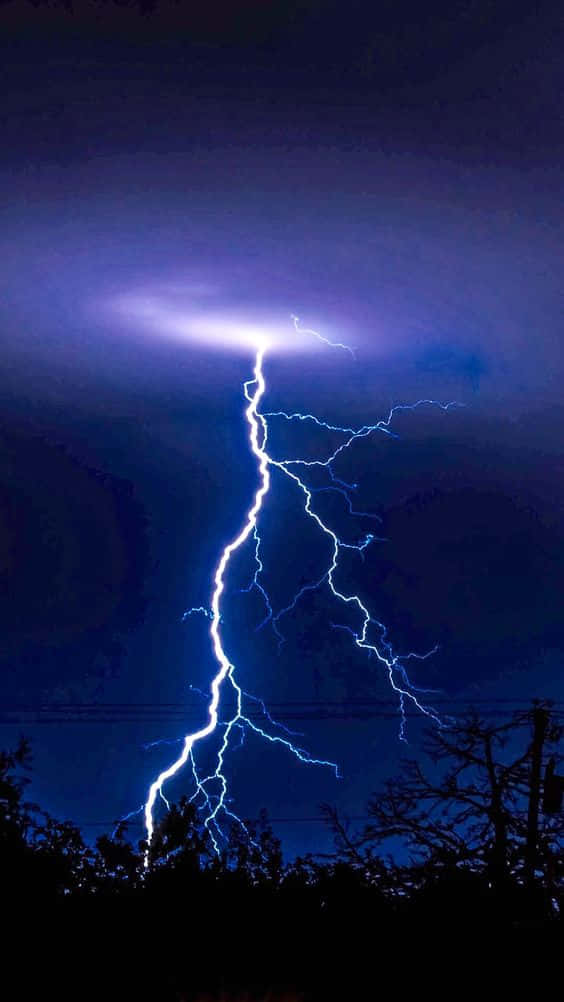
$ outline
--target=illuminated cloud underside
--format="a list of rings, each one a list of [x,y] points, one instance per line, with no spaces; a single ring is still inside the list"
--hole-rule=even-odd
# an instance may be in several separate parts
[[[181,296],[173,288],[158,292],[132,293],[118,297],[111,305],[112,310],[128,323],[154,334],[188,342],[194,342],[211,349],[257,351],[280,354],[312,352],[324,344],[341,348],[353,354],[353,349],[340,341],[338,337],[330,339],[311,329],[302,329],[297,317],[278,316],[266,310],[235,307],[214,308],[212,303],[202,306],[202,300],[214,298],[212,292],[203,286],[194,287],[191,297],[184,291]]]

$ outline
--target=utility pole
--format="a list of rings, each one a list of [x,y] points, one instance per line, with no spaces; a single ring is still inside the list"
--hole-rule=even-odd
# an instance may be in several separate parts
[[[549,714],[547,710],[537,705],[532,713],[533,733],[531,748],[531,760],[529,784],[529,796],[527,820],[527,833],[525,859],[525,883],[530,888],[534,887],[538,847],[538,823],[541,794],[542,753],[547,733],[549,721]]]

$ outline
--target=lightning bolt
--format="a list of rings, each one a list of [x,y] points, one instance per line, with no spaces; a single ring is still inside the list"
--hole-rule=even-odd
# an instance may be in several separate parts
[[[332,425],[310,414],[259,411],[266,389],[263,366],[266,349],[258,348],[252,378],[243,383],[250,449],[257,462],[258,485],[241,530],[223,549],[214,573],[210,609],[201,606],[190,610],[185,614],[201,613],[210,619],[209,633],[217,670],[211,682],[206,722],[203,727],[183,737],[181,754],[151,783],[143,810],[147,839],[145,866],[149,865],[151,843],[155,828],[155,806],[158,796],[166,803],[162,787],[189,762],[195,787],[192,802],[200,798],[200,807],[206,811],[204,823],[216,852],[223,834],[219,822],[224,815],[247,831],[243,821],[228,808],[228,787],[224,766],[232,735],[238,732],[242,744],[246,728],[272,744],[280,745],[301,762],[330,768],[339,776],[338,764],[314,757],[293,742],[294,734],[271,718],[263,702],[243,691],[236,679],[236,668],[224,648],[221,632],[222,616],[221,609],[227,571],[232,557],[251,537],[254,542],[255,573],[246,591],[256,589],[264,599],[266,614],[258,629],[270,622],[281,645],[285,639],[279,628],[280,619],[293,610],[306,592],[326,586],[341,605],[356,612],[359,622],[357,629],[335,622],[332,627],[348,631],[357,647],[375,656],[386,672],[391,687],[398,699],[400,715],[400,738],[405,741],[405,710],[408,703],[441,726],[439,714],[422,699],[423,690],[417,689],[410,681],[404,662],[416,658],[422,661],[433,653],[396,655],[388,638],[385,625],[373,617],[359,595],[345,590],[335,582],[342,550],[355,551],[363,558],[365,549],[380,537],[368,532],[358,543],[343,541],[313,507],[314,495],[322,491],[335,491],[345,496],[350,514],[376,519],[372,514],[354,510],[350,494],[358,485],[345,483],[334,474],[333,465],[338,456],[355,442],[377,432],[393,435],[390,426],[396,412],[431,405],[447,410],[455,404],[442,404],[429,400],[393,407],[385,419],[357,429]],[[304,498],[304,511],[329,543],[328,565],[319,580],[301,587],[290,604],[275,614],[269,596],[260,579],[264,569],[260,554],[261,539],[258,527],[259,516],[271,484],[271,470],[279,471],[293,483]],[[343,441],[324,459],[274,458],[268,451],[268,418],[292,422],[310,422],[321,428],[343,436]],[[203,778],[198,771],[195,754],[196,747],[216,732],[222,734],[214,770]],[[309,487],[298,470],[325,468],[331,482],[320,488]],[[269,728],[261,727],[244,712],[247,699],[260,704]],[[354,353],[348,345],[331,342],[315,331],[300,328],[297,317],[292,317],[297,332],[311,335],[328,345]],[[228,686],[235,704],[228,719],[220,719],[221,696]]]

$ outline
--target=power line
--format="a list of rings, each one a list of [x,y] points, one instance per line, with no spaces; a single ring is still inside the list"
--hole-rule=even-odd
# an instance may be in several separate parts
[[[121,725],[174,724],[182,725],[199,721],[200,717],[186,715],[176,716],[169,715],[155,716],[129,716],[125,717],[113,716],[59,716],[45,717],[40,715],[35,717],[0,717],[0,726],[25,726],[72,725],[76,726],[93,725]],[[365,711],[338,713],[330,713],[274,714],[272,723],[313,723],[382,720],[396,720],[400,714],[399,710],[386,712],[382,711]],[[482,711],[479,719],[505,719],[512,716],[512,710],[494,710]],[[420,719],[420,714],[414,711],[404,711],[403,716],[409,719]],[[252,721],[265,720],[264,714],[247,714],[246,717]],[[552,711],[552,716],[560,718],[564,717],[564,711]]]
[[[61,724],[83,725],[88,724],[110,725],[185,724],[200,721],[206,710],[205,702],[146,703],[49,702],[45,703],[13,703],[0,710],[0,724],[26,726]],[[299,700],[273,702],[267,710],[263,707],[249,709],[244,715],[251,720],[270,719],[274,722],[328,722],[381,719],[398,719],[398,705],[389,699]],[[487,719],[504,718],[520,712],[525,715],[531,704],[531,700],[502,698],[469,700],[443,696],[432,701],[446,715],[463,713],[476,709],[480,717]],[[564,700],[550,702],[550,712],[555,718],[564,715]],[[415,709],[408,706],[405,710],[406,717],[420,717]]]
[[[300,816],[277,817],[266,817],[266,824],[285,823],[311,823],[315,822],[324,823],[328,823],[326,819],[318,815],[298,815]],[[104,827],[115,827],[123,822],[114,820],[112,821],[98,821],[76,822],[76,827],[81,828]],[[367,821],[371,819],[371,815],[366,814],[362,815],[346,815],[346,821],[358,822],[359,821]],[[138,827],[143,827],[144,823],[142,820],[128,819],[126,823]],[[258,824],[262,823],[262,819],[258,818],[244,818],[246,824]]]
[[[82,709],[128,708],[137,709],[171,709],[200,708],[203,702],[135,702],[127,701],[123,702],[47,701],[32,703],[12,703],[5,706],[3,710],[32,710],[77,708]],[[398,702],[394,699],[347,698],[338,700],[308,699],[280,700],[269,704],[273,707],[309,706],[314,707],[355,705],[386,706],[396,706]],[[476,698],[455,696],[449,697],[439,695],[432,701],[437,704],[451,704],[463,703],[470,706],[477,705],[493,705],[530,706],[533,698],[498,698],[480,697]],[[564,700],[550,700],[551,705],[564,705]],[[250,697],[253,702],[255,697]]]

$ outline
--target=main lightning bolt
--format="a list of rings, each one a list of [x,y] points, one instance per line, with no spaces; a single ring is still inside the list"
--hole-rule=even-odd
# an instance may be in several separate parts
[[[438,714],[422,700],[421,691],[410,682],[404,662],[414,658],[423,659],[434,653],[398,655],[394,653],[384,625],[372,616],[359,595],[342,590],[335,582],[342,550],[355,550],[362,556],[365,550],[377,537],[368,532],[360,543],[344,542],[313,508],[313,495],[321,491],[336,491],[345,497],[350,512],[361,517],[375,517],[368,513],[355,511],[349,494],[357,485],[348,484],[336,477],[332,465],[339,455],[357,440],[378,432],[392,434],[390,426],[396,412],[430,404],[446,410],[451,406],[427,400],[392,408],[386,419],[357,429],[332,425],[310,414],[259,411],[266,389],[263,367],[266,348],[258,347],[252,378],[244,383],[244,394],[248,404],[245,411],[251,452],[256,459],[259,483],[242,528],[236,537],[224,547],[215,570],[210,608],[198,607],[186,613],[203,613],[210,618],[209,632],[217,670],[211,682],[206,724],[182,738],[182,749],[175,761],[158,775],[150,787],[144,809],[147,844],[150,849],[155,827],[154,813],[157,796],[167,803],[162,787],[189,762],[195,787],[192,800],[201,799],[200,807],[207,812],[204,821],[215,849],[219,851],[218,837],[223,834],[217,818],[223,813],[246,830],[244,823],[228,809],[228,787],[223,769],[232,734],[238,732],[242,743],[246,727],[269,742],[283,746],[301,762],[329,767],[339,775],[336,763],[315,758],[291,741],[292,733],[272,719],[263,702],[241,690],[235,675],[235,667],[224,649],[221,633],[221,602],[225,589],[225,579],[232,556],[252,537],[254,541],[255,574],[248,589],[256,588],[264,599],[267,614],[258,628],[270,621],[280,642],[285,641],[278,624],[283,616],[293,610],[306,592],[327,585],[334,598],[344,606],[356,610],[360,621],[356,630],[345,624],[331,624],[350,633],[357,647],[374,655],[386,671],[390,686],[397,696],[400,710],[400,738],[405,739],[405,710],[408,703],[440,725]],[[300,589],[290,604],[274,614],[268,594],[260,580],[263,569],[260,553],[261,539],[258,528],[258,519],[271,483],[271,468],[279,471],[294,483],[304,497],[304,510],[329,542],[330,554],[328,566],[319,580]],[[344,436],[344,441],[323,460],[275,459],[268,453],[268,417],[291,421],[311,422],[324,429]],[[216,732],[224,732],[217,754],[215,770],[203,778],[199,774],[194,753],[196,746]],[[322,466],[328,471],[331,483],[321,488],[310,488],[296,470]],[[269,725],[268,730],[260,726],[245,713],[246,700],[258,702]],[[235,707],[228,720],[220,719],[221,696],[226,685],[231,687]],[[331,342],[314,331],[302,330],[294,316],[294,326],[299,333],[310,334],[332,347],[353,351],[347,345]],[[144,861],[149,863],[149,848]]]

